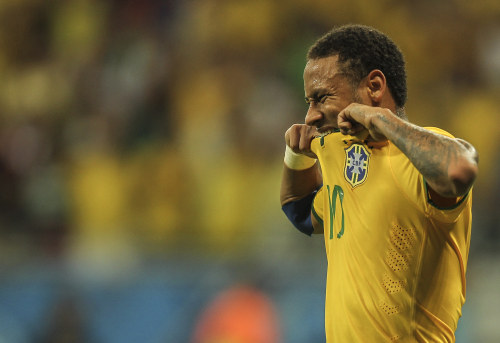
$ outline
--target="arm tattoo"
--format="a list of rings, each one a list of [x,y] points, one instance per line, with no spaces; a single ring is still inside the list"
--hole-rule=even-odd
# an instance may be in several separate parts
[[[458,160],[460,154],[464,152],[464,146],[458,143],[453,139],[424,129],[413,124],[407,122],[403,125],[390,120],[386,117],[382,117],[381,120],[386,126],[389,133],[388,137],[409,159],[420,172],[426,181],[434,185],[450,185],[450,180],[448,176],[448,166]]]

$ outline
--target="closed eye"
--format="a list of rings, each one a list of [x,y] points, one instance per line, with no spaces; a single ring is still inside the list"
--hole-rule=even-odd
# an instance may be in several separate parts
[[[320,96],[316,96],[311,98],[305,97],[305,101],[308,105],[312,103],[325,103],[328,97],[332,96],[333,95],[328,93]]]
[[[320,96],[318,100],[319,100],[320,103],[324,103],[328,98],[329,96],[330,98],[331,94],[325,94],[321,96]]]

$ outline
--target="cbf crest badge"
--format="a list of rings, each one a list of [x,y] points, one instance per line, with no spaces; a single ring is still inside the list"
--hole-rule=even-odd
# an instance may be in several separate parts
[[[346,156],[345,161],[344,174],[345,178],[348,182],[353,188],[360,185],[366,180],[368,172],[368,168],[370,155],[369,151],[361,144],[354,144],[345,150]]]

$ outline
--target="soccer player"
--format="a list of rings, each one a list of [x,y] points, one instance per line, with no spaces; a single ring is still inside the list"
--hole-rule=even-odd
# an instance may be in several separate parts
[[[471,229],[471,189],[478,171],[478,155],[472,145],[438,128],[423,128],[408,122],[404,108],[407,95],[405,64],[399,48],[384,34],[372,28],[359,25],[349,25],[336,28],[317,40],[309,50],[303,76],[306,101],[309,105],[304,124],[293,124],[285,133],[286,148],[280,198],[283,210],[294,225],[305,234],[323,233],[328,263],[326,288],[325,321],[327,342],[455,342],[454,334],[466,293],[466,271]]]

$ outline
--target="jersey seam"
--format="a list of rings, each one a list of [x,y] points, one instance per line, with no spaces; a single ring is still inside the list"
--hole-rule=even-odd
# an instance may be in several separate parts
[[[462,292],[463,297],[465,298],[466,294],[466,284],[465,269],[464,260],[461,252],[458,246],[458,245],[453,238],[447,231],[436,226],[433,220],[432,219],[431,223],[435,230],[439,230],[445,237],[447,244],[449,244],[457,256],[459,262],[461,274]]]
[[[419,207],[417,203],[411,199],[401,186],[396,177],[395,172],[393,168],[392,157],[392,151],[393,145],[390,141],[388,146],[389,152],[389,166],[394,182],[401,193],[411,204],[415,209],[421,213],[426,217],[428,217],[427,213]],[[411,305],[411,327],[412,335],[414,335],[416,331],[416,301],[415,297],[418,286],[418,282],[412,291],[412,299],[414,299]],[[412,276],[415,278],[420,275],[421,272],[422,258],[425,241],[427,238],[427,234],[426,230],[423,230],[423,235],[421,245],[420,243],[419,255],[417,259],[416,273]]]
[[[411,325],[412,335],[414,335],[416,331],[416,307],[417,303],[416,294],[418,287],[419,287],[418,282],[422,280],[421,275],[422,259],[425,242],[427,239],[427,234],[426,230],[423,230],[423,235],[422,240],[420,245],[419,254],[417,260],[416,272],[413,276],[416,280],[414,288],[412,292],[412,296],[413,302],[412,300],[411,319],[412,317]]]

